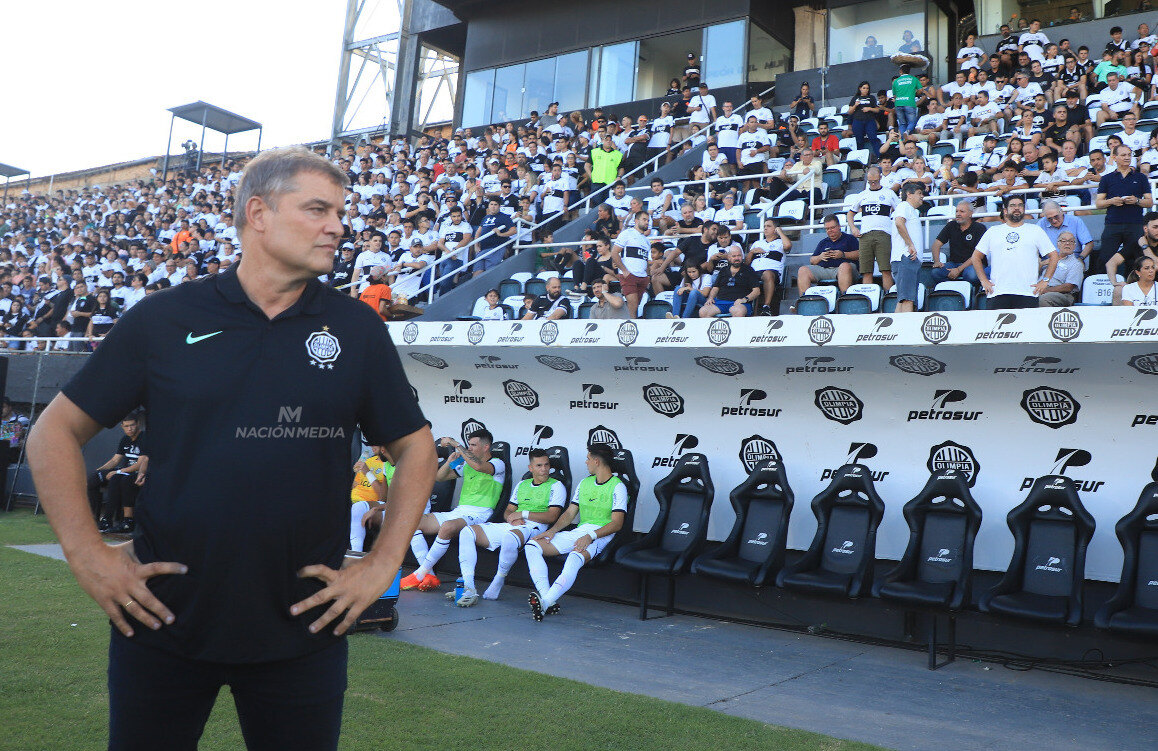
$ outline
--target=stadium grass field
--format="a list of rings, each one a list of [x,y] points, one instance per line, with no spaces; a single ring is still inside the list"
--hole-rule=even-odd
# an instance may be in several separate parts
[[[775,749],[779,751],[855,751],[877,747],[724,715],[714,711],[611,690],[366,635],[351,637],[351,664],[341,747],[347,749],[618,749],[670,751],[686,749]],[[22,510],[0,515],[0,749],[18,751],[102,749],[106,745],[107,695],[104,676],[109,625],[105,617],[75,584],[66,563],[12,549],[8,545],[47,543],[56,541],[45,517]],[[229,692],[223,690],[202,738],[201,749],[231,751],[244,748]],[[551,707],[538,722],[527,723],[528,709],[540,704],[547,696]]]

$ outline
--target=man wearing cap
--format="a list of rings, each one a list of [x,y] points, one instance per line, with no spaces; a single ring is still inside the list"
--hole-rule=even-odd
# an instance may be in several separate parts
[[[980,173],[979,178],[984,177],[983,183],[991,180],[1001,166],[1004,158],[1004,152],[996,148],[997,136],[991,133],[985,135],[981,147],[976,147],[967,152],[963,160],[963,165],[975,168]]]
[[[603,135],[600,148],[591,151],[589,163],[585,166],[590,178],[592,186],[592,191],[597,191],[614,183],[622,173],[621,165],[623,160],[623,153],[616,149],[611,135]]]

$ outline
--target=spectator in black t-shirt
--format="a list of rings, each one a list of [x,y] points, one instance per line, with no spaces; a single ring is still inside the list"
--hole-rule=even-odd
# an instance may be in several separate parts
[[[944,226],[931,245],[933,264],[932,277],[935,284],[942,281],[962,279],[976,285],[980,283],[971,262],[973,254],[986,229],[982,224],[973,220],[973,207],[971,201],[961,201],[956,206],[956,219]],[[945,244],[949,246],[948,261],[942,261],[942,248]]]
[[[596,241],[595,249],[585,263],[583,277],[578,289],[582,292],[590,294],[594,280],[603,279],[610,284],[616,280],[616,273],[612,257],[611,244],[610,240],[600,236]]]
[[[93,312],[97,306],[94,298],[88,295],[86,282],[77,282],[73,288],[74,299],[69,307],[70,323],[70,331],[73,335],[80,336],[87,335],[88,326]]]
[[[555,320],[571,318],[573,313],[569,298],[562,294],[561,282],[558,277],[551,277],[546,284],[546,294],[538,297],[523,317],[523,320]]]
[[[119,306],[112,302],[108,289],[100,289],[95,296],[95,304],[87,326],[86,338],[102,337],[107,334],[121,314]]]
[[[91,509],[101,532],[129,533],[134,530],[133,511],[139,487],[144,483],[147,469],[147,458],[144,453],[144,436],[139,415],[131,414],[122,420],[121,427],[124,433],[113,456],[88,477],[87,490]],[[119,509],[123,515],[121,521],[114,524],[114,518]],[[102,498],[103,488],[107,488],[107,498]]]
[[[799,118],[804,119],[811,117],[816,108],[814,101],[810,93],[810,84],[801,82],[799,95],[790,103],[790,113],[798,116]]]
[[[677,247],[683,255],[685,266],[690,265],[700,266],[702,270],[706,272],[710,270],[708,263],[708,248],[716,243],[718,226],[715,221],[707,221],[701,226],[699,234],[686,237],[678,242]]]
[[[728,252],[728,266],[719,271],[709,293],[707,302],[700,308],[699,317],[711,318],[724,311],[734,317],[753,316],[753,305],[755,300],[759,298],[761,290],[760,276],[748,265],[744,261],[743,251],[737,246],[733,246]]]
[[[621,228],[619,220],[615,213],[613,208],[607,203],[601,203],[597,209],[597,218],[593,226],[593,228],[598,235],[609,239],[616,237],[619,233]]]
[[[353,244],[345,243],[342,247],[338,258],[335,262],[333,270],[329,276],[329,282],[332,287],[341,287],[350,283],[353,277],[355,258]]]

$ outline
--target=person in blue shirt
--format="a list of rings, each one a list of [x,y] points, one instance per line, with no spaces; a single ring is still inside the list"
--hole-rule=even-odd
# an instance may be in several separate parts
[[[508,241],[516,232],[516,227],[508,215],[500,211],[501,201],[496,198],[490,198],[487,203],[486,213],[480,222],[474,237],[477,242],[473,255],[478,258],[492,249]],[[480,259],[474,266],[474,277],[498,265],[503,260],[504,252],[496,251]]]
[[[854,281],[859,257],[859,241],[853,236],[842,231],[837,216],[829,213],[823,220],[826,236],[819,243],[813,253],[809,265],[800,269],[797,278],[797,286],[801,295],[818,282],[835,280],[841,293],[845,292]]]

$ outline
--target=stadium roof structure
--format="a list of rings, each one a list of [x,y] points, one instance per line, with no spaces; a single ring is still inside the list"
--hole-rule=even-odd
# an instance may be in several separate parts
[[[7,198],[8,186],[11,179],[22,175],[30,175],[28,170],[5,164],[0,163],[0,176],[5,177],[4,193],[4,197]]]
[[[261,123],[200,100],[196,102],[171,108],[167,111],[172,112],[171,123],[164,164],[164,175],[163,179],[167,179],[167,174],[173,127],[176,119],[181,119],[192,123],[201,125],[202,131],[197,157],[197,170],[201,168],[201,159],[206,129],[225,134],[225,146],[222,155],[228,155],[228,139],[230,135],[255,130],[259,130],[257,150],[259,152],[263,127]]]

